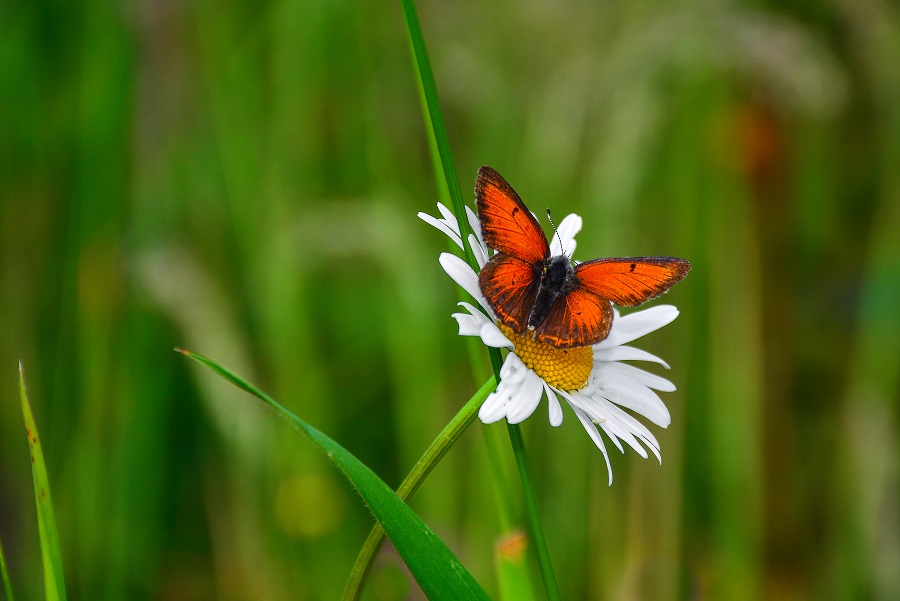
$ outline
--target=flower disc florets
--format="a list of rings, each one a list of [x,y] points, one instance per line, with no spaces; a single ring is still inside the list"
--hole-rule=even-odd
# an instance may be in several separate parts
[[[583,388],[587,383],[593,367],[593,350],[590,346],[561,349],[537,340],[528,331],[523,335],[518,335],[511,328],[498,323],[500,331],[514,346],[513,351],[529,369],[533,371],[552,387],[568,392]]]

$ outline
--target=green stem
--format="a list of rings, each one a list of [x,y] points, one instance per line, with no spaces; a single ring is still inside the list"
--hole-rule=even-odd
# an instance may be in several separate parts
[[[508,432],[513,449],[525,496],[526,511],[540,570],[548,601],[560,601],[560,594],[538,509],[535,489],[524,442],[519,425],[507,423]]]
[[[428,448],[397,490],[397,497],[406,502],[412,497],[429,474],[475,419],[479,409],[488,395],[496,389],[497,378],[492,375],[449,423]],[[386,538],[384,529],[377,523],[370,532],[362,548],[352,569],[342,597],[345,601],[357,601],[362,591],[362,586],[372,566],[378,551]]]
[[[477,272],[479,268],[471,248],[467,243],[470,230],[438,98],[436,86],[423,35],[413,0],[401,0],[413,56],[418,76],[421,93],[425,101],[425,123],[431,126],[443,170],[443,174],[460,230],[466,261]],[[529,521],[547,596],[550,601],[559,600],[558,588],[539,516],[533,482],[523,442],[517,426],[509,425],[509,432],[525,495]],[[491,348],[489,352],[495,377],[498,382],[502,359],[499,349]]]

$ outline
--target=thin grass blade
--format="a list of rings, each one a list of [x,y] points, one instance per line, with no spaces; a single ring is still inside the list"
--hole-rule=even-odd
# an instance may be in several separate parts
[[[428,129],[430,125],[429,140],[433,137],[440,157],[444,182],[436,182],[440,190],[445,185],[450,195],[463,240],[467,242],[470,231],[457,175],[441,110],[435,81],[422,30],[413,0],[402,0],[403,11],[414,59],[419,87],[425,101],[425,124]],[[527,501],[527,516],[547,597],[552,601],[559,600],[559,589],[537,508],[537,503],[531,474],[521,472],[529,468],[518,424],[507,424]],[[498,380],[502,363],[500,349],[490,347],[489,355],[494,373]],[[464,249],[466,262],[478,273],[479,269],[470,245],[466,243]],[[442,173],[436,168],[435,173],[439,177]],[[500,503],[503,508],[508,503]]]
[[[335,441],[308,424],[259,389],[208,358],[186,350],[176,349],[181,353],[203,365],[244,391],[263,401],[301,429],[328,457],[345,475],[381,524],[417,582],[430,600],[488,600],[485,592],[449,549],[413,511],[371,470]]]
[[[0,576],[2,578],[7,601],[14,601],[14,597],[3,550],[2,543],[0,541]]]
[[[27,396],[22,365],[20,361],[19,368],[19,386],[20,400],[30,451],[38,520],[40,544],[44,569],[45,593],[47,601],[63,601],[67,598],[65,587],[57,524],[50,491],[49,481],[43,456],[38,432]]]
[[[467,241],[470,230],[466,216],[460,187],[440,106],[435,82],[423,35],[413,0],[403,0],[402,5],[416,70],[417,82],[424,101],[423,117],[432,152],[436,148],[440,163],[440,170],[433,155],[432,159],[435,164],[435,173],[439,190],[447,190],[461,231],[463,241]],[[471,248],[465,242],[464,247],[466,261],[477,271],[478,266]]]

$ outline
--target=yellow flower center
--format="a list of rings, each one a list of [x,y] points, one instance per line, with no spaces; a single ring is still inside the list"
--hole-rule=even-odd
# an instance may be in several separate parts
[[[560,390],[571,391],[581,389],[587,382],[593,366],[593,349],[589,346],[561,349],[534,339],[530,333],[519,335],[503,324],[498,324],[501,331],[513,344],[515,353],[529,369],[533,371],[549,384]]]

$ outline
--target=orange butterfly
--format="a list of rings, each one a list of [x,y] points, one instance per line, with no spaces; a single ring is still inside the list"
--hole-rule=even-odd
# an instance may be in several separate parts
[[[574,265],[566,255],[551,256],[550,247],[538,222],[509,184],[493,169],[485,166],[479,169],[476,184],[476,198],[479,218],[485,243],[497,252],[479,273],[479,288],[501,322],[520,335],[529,330],[537,340],[559,348],[568,348],[595,344],[608,336],[613,319],[612,302],[624,307],[633,307],[662,294],[687,275],[691,264],[684,259],[669,257],[646,257],[597,259]]]

